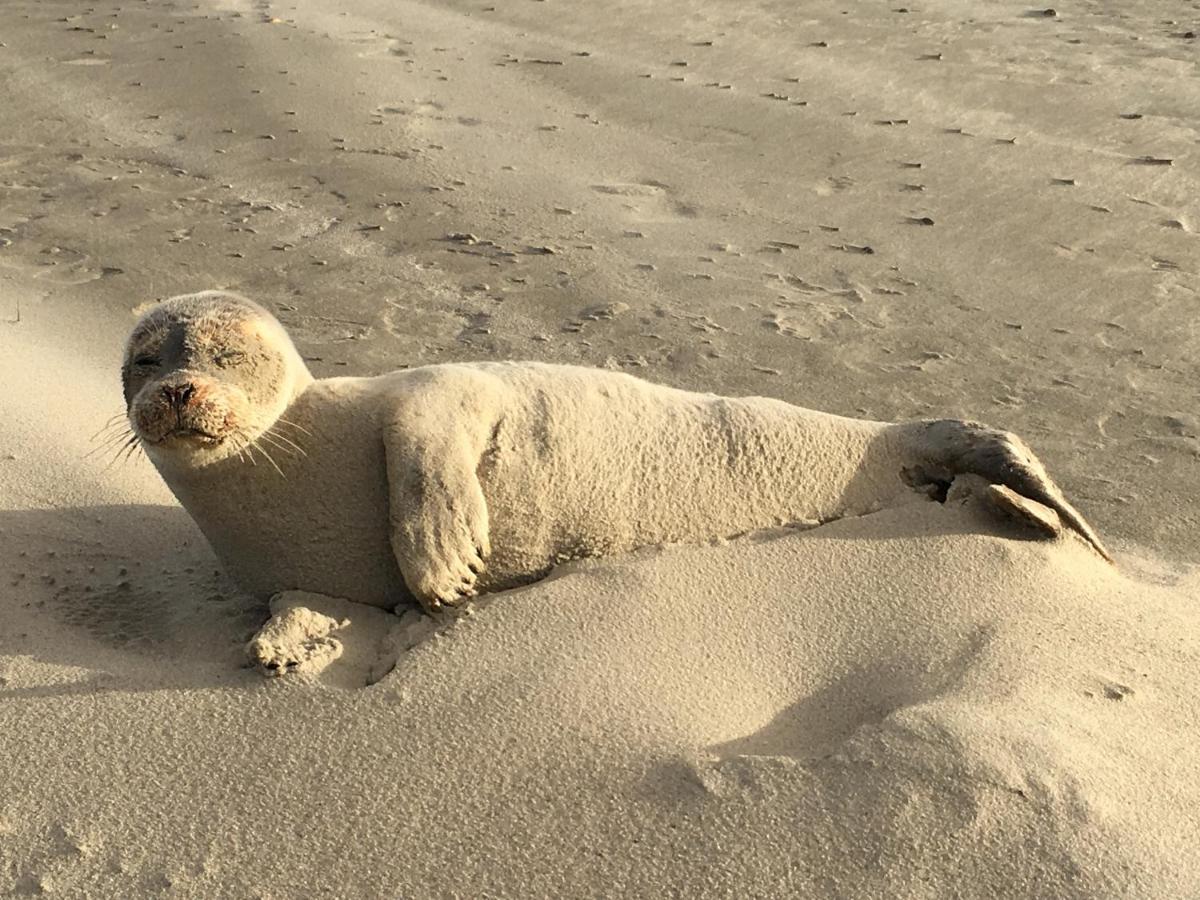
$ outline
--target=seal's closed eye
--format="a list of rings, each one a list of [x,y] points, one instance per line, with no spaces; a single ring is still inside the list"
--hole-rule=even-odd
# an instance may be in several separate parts
[[[239,364],[245,360],[246,356],[244,352],[237,350],[225,350],[217,353],[214,358],[217,365],[223,368]]]
[[[141,368],[154,368],[161,365],[161,359],[150,355],[139,355],[134,361],[134,366]]]

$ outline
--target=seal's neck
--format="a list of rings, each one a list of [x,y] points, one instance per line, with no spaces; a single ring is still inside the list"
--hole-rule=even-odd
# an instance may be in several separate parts
[[[288,407],[305,393],[316,381],[304,362],[297,352],[290,396],[288,402]]]

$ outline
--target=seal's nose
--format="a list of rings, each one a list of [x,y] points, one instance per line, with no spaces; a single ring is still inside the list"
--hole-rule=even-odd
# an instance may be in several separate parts
[[[161,389],[164,396],[170,404],[179,409],[184,407],[195,392],[195,386],[190,381],[182,384],[163,385]]]

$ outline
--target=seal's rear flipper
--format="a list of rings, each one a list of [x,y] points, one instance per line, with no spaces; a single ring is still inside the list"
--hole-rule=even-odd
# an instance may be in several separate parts
[[[902,473],[909,483],[941,500],[954,476],[967,473],[980,476],[992,485],[988,496],[999,508],[1048,535],[1059,535],[1065,528],[1074,531],[1110,563],[1113,559],[1095,532],[1080,513],[1070,504],[1029,447],[1015,434],[960,420],[936,420],[912,424],[918,431],[918,450],[924,458],[921,463]],[[1051,519],[1051,512],[1057,520],[1057,525]]]

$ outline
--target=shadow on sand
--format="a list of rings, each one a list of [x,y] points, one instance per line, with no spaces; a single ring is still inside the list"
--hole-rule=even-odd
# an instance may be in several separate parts
[[[0,557],[3,561],[4,586],[0,591],[0,676],[19,656],[54,668],[43,686],[29,686],[27,678],[0,680],[0,698],[137,689],[184,689],[250,680],[253,673],[243,669],[242,645],[267,617],[266,602],[244,594],[223,574],[220,564],[187,514],[179,507],[144,505],[114,505],[0,513]]]

